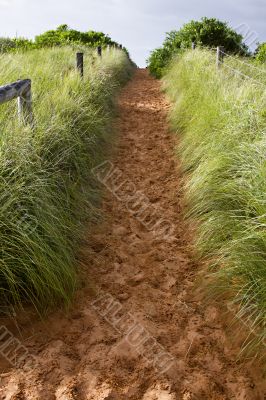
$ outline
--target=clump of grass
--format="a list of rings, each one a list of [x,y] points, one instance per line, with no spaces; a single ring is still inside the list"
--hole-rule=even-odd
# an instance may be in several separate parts
[[[29,302],[42,311],[60,302],[69,303],[76,286],[75,258],[85,227],[96,216],[99,197],[99,191],[90,170],[102,160],[107,149],[114,140],[111,125],[115,109],[114,100],[119,87],[128,80],[132,71],[132,66],[124,52],[114,50],[104,53],[101,59],[90,50],[84,49],[84,79],[82,80],[75,68],[75,49],[63,48],[59,49],[37,50],[23,54],[4,55],[0,59],[0,84],[5,84],[21,78],[32,78],[32,83],[35,129],[20,126],[17,119],[15,102],[0,106],[0,252],[0,288],[1,302],[18,304]]]
[[[217,295],[226,294],[236,309],[236,318],[249,326],[251,334],[247,341],[253,350],[259,344],[265,344],[266,334],[266,163],[265,155],[266,147],[266,99],[265,94],[266,76],[263,72],[255,71],[233,59],[225,59],[227,65],[251,76],[254,80],[246,78],[223,66],[218,72],[215,67],[215,56],[206,50],[197,50],[185,53],[179,60],[174,60],[165,78],[166,89],[173,102],[173,109],[171,113],[171,120],[174,128],[181,136],[178,153],[182,160],[186,179],[185,190],[188,207],[187,214],[197,225],[196,246],[199,257],[209,262],[212,293]]]

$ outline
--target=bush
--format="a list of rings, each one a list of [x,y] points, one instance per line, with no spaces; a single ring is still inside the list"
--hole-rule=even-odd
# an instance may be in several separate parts
[[[0,107],[0,125],[1,129],[0,148],[1,155],[0,160],[0,249],[1,253],[0,286],[1,302],[10,303],[31,302],[37,309],[42,310],[60,301],[69,302],[76,286],[76,264],[75,257],[88,222],[92,222],[96,215],[99,193],[97,185],[91,173],[91,168],[101,161],[108,147],[115,139],[110,131],[114,107],[114,97],[119,87],[129,78],[132,67],[126,55],[120,51],[104,52],[101,60],[95,59],[92,66],[93,55],[85,48],[85,64],[84,79],[81,80],[75,68],[75,50],[68,48],[59,49],[34,50],[26,54],[6,55],[0,59],[1,84],[14,81],[18,78],[31,78],[33,87],[33,103],[36,128],[32,130],[28,127],[21,127],[17,122],[15,102],[10,102]]]
[[[14,40],[9,38],[5,38],[1,37],[0,40],[0,51],[1,53],[5,53],[12,50],[16,48],[16,44]]]
[[[114,41],[107,35],[102,32],[97,32],[91,30],[87,32],[81,32],[70,28],[65,24],[59,26],[54,30],[50,30],[41,34],[37,36],[34,41],[29,40],[24,38],[17,38],[13,39],[7,38],[0,38],[0,53],[12,52],[16,51],[24,51],[28,50],[59,46],[74,45],[86,45],[90,47],[94,47],[101,46],[105,47],[109,45],[116,47],[118,47],[118,43]],[[125,53],[128,54],[127,49],[124,49]]]
[[[261,43],[263,44],[260,44],[256,50],[255,55],[256,53],[256,60],[258,60],[260,62],[265,63],[266,61],[266,43]]]
[[[178,31],[172,31],[168,33],[162,47],[153,51],[148,60],[148,66],[152,74],[157,78],[161,78],[165,69],[175,54],[177,54],[184,49],[191,48],[193,41],[198,46],[212,47],[223,46],[226,52],[237,54],[249,54],[247,47],[243,42],[243,37],[229,27],[227,23],[218,20],[214,18],[208,18],[204,17],[199,21],[192,21],[186,24]]]
[[[152,75],[158,79],[162,77],[172,55],[171,51],[166,48],[162,47],[164,48],[159,48],[153,51],[150,56],[148,61],[149,65],[149,70]]]
[[[35,37],[35,43],[38,48],[42,47],[63,46],[71,43],[76,44],[87,45],[95,47],[100,45],[104,46],[108,45],[119,46],[116,42],[112,41],[110,37],[101,32],[90,31],[86,32],[81,32],[76,30],[70,29],[66,24],[60,26],[55,30],[50,30],[40,35]]]
[[[9,39],[11,38],[0,38],[0,53],[17,52],[18,50],[22,50],[23,51],[32,49],[36,47],[33,42],[27,39],[23,38]]]
[[[265,325],[266,307],[266,183],[265,175],[266,167],[265,157],[266,145],[265,136],[266,126],[265,75],[257,71],[253,76],[256,81],[246,79],[241,76],[234,75],[225,68],[217,72],[215,66],[215,55],[209,51],[198,50],[187,52],[172,64],[165,78],[166,89],[174,104],[171,116],[172,123],[175,130],[182,133],[179,152],[186,177],[185,189],[188,206],[187,214],[197,228],[196,245],[199,257],[210,264],[209,276],[213,295],[218,296],[222,294],[229,297],[233,310],[238,304],[236,317],[249,325],[253,334],[254,344],[264,342],[266,335]],[[232,68],[241,69],[243,73],[251,75],[253,69],[233,59],[227,59],[226,63]]]

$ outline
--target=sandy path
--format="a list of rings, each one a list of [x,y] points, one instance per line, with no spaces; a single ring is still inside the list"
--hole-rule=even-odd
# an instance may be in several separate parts
[[[168,105],[160,91],[159,83],[148,76],[146,70],[139,70],[133,79],[122,92],[120,99],[120,115],[117,122],[120,130],[120,139],[114,164],[117,169],[107,176],[103,169],[96,171],[99,177],[115,194],[107,190],[103,207],[106,218],[89,237],[82,254],[81,261],[85,281],[93,282],[91,287],[86,284],[80,289],[72,309],[67,316],[59,312],[49,317],[47,321],[34,323],[24,318],[18,322],[21,336],[26,347],[35,358],[34,368],[27,371],[9,369],[3,360],[0,366],[3,373],[0,386],[0,399],[121,400],[125,399],[146,400],[199,400],[214,399],[243,400],[264,399],[263,390],[252,378],[250,365],[239,363],[227,343],[216,306],[205,306],[193,297],[193,284],[196,277],[197,267],[190,258],[186,242],[187,236],[180,213],[179,174],[177,165],[173,155],[174,142],[168,130],[166,120]],[[164,219],[175,232],[170,238],[164,238],[156,223]],[[132,201],[126,201],[125,195],[131,196],[136,189],[138,193]],[[147,218],[145,223],[139,208],[144,206]],[[10,323],[9,328],[14,331],[14,326]]]

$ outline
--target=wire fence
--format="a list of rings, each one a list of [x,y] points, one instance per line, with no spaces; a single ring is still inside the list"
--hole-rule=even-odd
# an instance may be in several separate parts
[[[266,74],[266,69],[263,69],[256,66],[252,64],[239,59],[239,58],[233,56],[228,54],[221,50],[221,52],[224,56],[229,57],[229,58],[234,60],[244,65],[245,65],[250,68],[258,71],[264,74]]]
[[[234,72],[234,73],[247,79],[249,79],[255,83],[259,84],[260,85],[265,86],[266,89],[266,85],[259,81],[253,78],[248,75],[245,74],[239,70],[234,68],[230,66],[225,63],[224,62],[223,66],[232,72]]]
[[[241,77],[247,79],[260,86],[266,89],[266,68],[264,69],[252,64],[251,62],[247,62],[243,60],[236,56],[234,56],[225,52],[221,46],[216,48],[209,48],[210,51],[216,51],[216,63],[218,68],[225,68],[232,73]],[[228,64],[225,59],[228,59],[234,63],[233,65]],[[252,74],[255,70],[257,76],[250,76],[251,70],[252,70]],[[246,69],[243,72],[243,66]],[[240,69],[242,66],[242,70]]]

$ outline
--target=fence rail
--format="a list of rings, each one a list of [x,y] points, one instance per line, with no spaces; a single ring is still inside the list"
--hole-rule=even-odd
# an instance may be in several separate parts
[[[0,104],[2,104],[9,101],[19,97],[23,97],[27,92],[31,90],[31,81],[30,79],[27,79],[23,80],[19,80],[13,83],[2,86],[0,86]]]
[[[18,116],[20,121],[24,123],[28,123],[33,125],[32,101],[31,90],[31,79],[26,79],[24,80],[19,80],[13,83],[8,84],[0,87],[0,104],[3,104],[16,98],[18,99]]]

